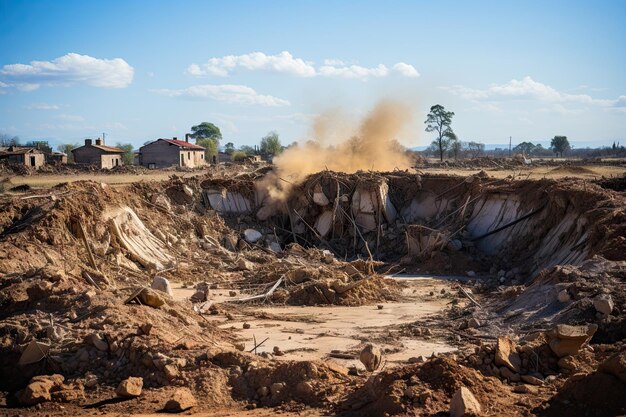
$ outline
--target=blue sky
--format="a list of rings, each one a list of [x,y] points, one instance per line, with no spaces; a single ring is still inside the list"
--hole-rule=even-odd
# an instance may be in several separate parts
[[[555,135],[567,135],[575,145],[609,145],[615,140],[626,141],[626,1],[522,1],[516,2],[390,1],[386,2],[262,1],[12,1],[0,0],[0,133],[20,136],[23,140],[47,139],[55,143],[77,143],[106,131],[107,143],[130,142],[137,146],[159,137],[184,136],[192,125],[208,120],[222,128],[225,142],[251,146],[272,129],[278,131],[284,144],[312,138],[311,121],[319,113],[336,111],[357,120],[381,99],[393,98],[410,104],[415,122],[401,140],[409,146],[426,146],[432,138],[423,131],[423,121],[430,105],[438,103],[455,112],[453,127],[460,139],[496,143],[545,140]]]

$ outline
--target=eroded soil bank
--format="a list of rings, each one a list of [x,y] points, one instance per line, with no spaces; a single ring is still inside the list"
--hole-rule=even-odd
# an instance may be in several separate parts
[[[80,182],[3,198],[0,213],[0,337],[0,386],[8,413],[31,414],[151,413],[164,409],[170,399],[196,412],[293,412],[316,413],[434,415],[448,412],[460,387],[470,388],[484,415],[618,415],[625,412],[625,360],[624,338],[626,218],[623,193],[609,181],[492,179],[483,173],[467,177],[417,175],[403,172],[343,174],[323,172],[282,189],[280,199],[267,192],[268,171],[188,178],[114,188],[95,182]],[[381,350],[382,359],[373,373],[366,370],[359,354],[369,343]],[[397,279],[396,274],[451,276],[463,279]],[[134,396],[131,385],[118,388],[129,377],[141,377],[141,394]]]

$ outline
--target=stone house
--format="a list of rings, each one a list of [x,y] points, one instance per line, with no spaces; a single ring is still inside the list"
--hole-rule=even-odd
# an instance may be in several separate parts
[[[20,165],[36,168],[43,166],[45,163],[45,156],[42,151],[32,147],[24,147],[12,146],[7,148],[2,148],[0,151],[0,162],[11,164]]]
[[[206,166],[205,153],[205,148],[201,146],[188,142],[189,137],[187,134],[185,141],[179,140],[175,137],[171,139],[158,139],[139,148],[139,164],[152,169],[157,168],[164,168],[174,166],[188,167],[192,168]]]
[[[74,163],[84,165],[92,165],[102,169],[110,169],[114,167],[123,165],[123,158],[124,150],[115,147],[105,146],[103,139],[96,139],[94,144],[92,139],[85,139],[85,145],[74,149],[71,151],[74,158]]]
[[[60,152],[53,152],[46,154],[46,162],[47,164],[56,165],[65,164],[68,162],[68,158],[67,154]]]

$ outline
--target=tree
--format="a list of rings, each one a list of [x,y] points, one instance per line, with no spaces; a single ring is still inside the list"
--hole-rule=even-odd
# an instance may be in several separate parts
[[[256,149],[253,147],[247,145],[243,145],[240,147],[240,151],[244,152],[247,156],[254,155],[256,154]]]
[[[71,151],[79,146],[80,145],[74,144],[61,144],[57,146],[57,150],[67,155],[68,160],[68,163],[73,163],[74,161],[73,153]]]
[[[226,142],[224,149],[225,147],[225,153],[229,154],[227,155],[232,155],[235,150],[235,147],[233,143],[232,142],[228,142],[227,144]]]
[[[1,135],[0,133],[0,146],[4,147],[15,146],[19,146],[20,144],[20,138],[17,136],[10,136],[12,135],[2,133]]]
[[[444,107],[438,104],[433,106],[432,106],[425,122],[427,125],[426,132],[437,132],[437,137],[433,143],[437,147],[441,161],[443,161],[443,153],[448,150],[451,141],[456,141],[456,136],[450,126],[454,112],[447,112]]]
[[[554,153],[558,156],[563,157],[563,153],[569,151],[571,148],[568,140],[566,136],[555,136],[551,141],[550,147]]]
[[[25,144],[26,147],[32,147],[37,149],[43,152],[48,154],[52,153],[52,149],[49,145],[48,141],[30,141]]]
[[[248,155],[243,151],[239,150],[234,150],[230,156],[232,161],[237,162],[243,161]]]
[[[192,132],[191,137],[195,138],[196,140],[201,139],[212,139],[218,142],[222,139],[222,135],[220,129],[212,123],[207,122],[203,122],[198,125],[192,126],[191,130]]]
[[[270,132],[264,137],[261,140],[260,148],[262,153],[268,154],[274,156],[280,154],[282,148],[278,133],[274,132]]]
[[[479,143],[474,141],[471,141],[467,143],[466,148],[468,154],[471,159],[473,159],[477,158],[483,154],[485,150],[485,146],[483,143]]]
[[[196,140],[196,144],[197,144],[205,148],[205,160],[209,162],[212,161],[213,156],[217,156],[219,151],[218,144],[217,140],[210,138],[202,138]]]
[[[116,147],[124,151],[123,155],[122,153],[122,158],[124,165],[132,165],[134,161],[133,145],[131,144],[125,144],[117,143]]]
[[[521,153],[524,155],[530,155],[535,151],[536,147],[533,143],[529,142],[521,142],[513,148],[513,151],[517,153]]]
[[[461,154],[463,150],[463,145],[461,141],[459,141],[454,133],[451,134],[454,135],[449,137],[450,143],[449,142],[450,154],[455,158],[453,159],[457,160]]]

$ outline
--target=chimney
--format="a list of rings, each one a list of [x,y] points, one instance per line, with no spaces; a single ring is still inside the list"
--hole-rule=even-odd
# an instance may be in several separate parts
[[[185,141],[188,142],[189,142],[189,138],[191,134],[187,133],[186,135],[185,133]]]
[[[99,146],[102,145],[102,140],[99,138],[97,138],[95,142],[95,144]]]
[[[92,145],[92,139],[85,139],[85,143],[86,147],[88,145]]]
[[[173,140],[177,140],[177,137],[173,137]]]

